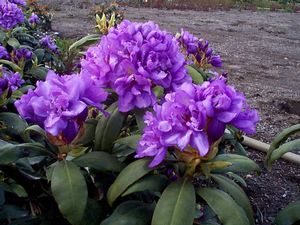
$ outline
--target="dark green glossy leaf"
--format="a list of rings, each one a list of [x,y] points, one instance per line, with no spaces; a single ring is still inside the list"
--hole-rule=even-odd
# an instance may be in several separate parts
[[[2,112],[4,113],[0,113],[1,131],[1,132],[5,132],[6,134],[10,136],[10,135],[21,136],[23,132],[28,126],[27,122],[21,118],[18,114],[6,112]]]
[[[220,188],[231,196],[241,208],[243,208],[246,214],[250,223],[250,224],[254,225],[253,211],[249,200],[247,196],[243,190],[240,186],[230,179],[224,176],[215,174],[214,176],[212,173],[211,177],[219,184]]]
[[[130,136],[118,139],[115,142],[112,153],[113,154],[117,157],[125,157],[135,152],[136,150],[137,143],[140,139],[141,135],[132,135]]]
[[[125,119],[125,115],[119,112],[117,105],[117,101],[110,106],[107,110],[110,114],[109,116],[102,116],[102,117],[98,122],[95,133],[95,144],[94,146],[95,150],[100,151],[106,151],[111,152],[113,144],[117,137],[118,137],[124,121]]]
[[[130,186],[122,195],[122,197],[136,192],[147,191],[161,192],[167,185],[168,184],[168,180],[165,176],[159,175],[147,175],[139,180],[135,183]]]
[[[79,168],[72,162],[63,160],[56,165],[53,171],[51,181],[51,190],[61,212],[64,216],[71,224],[76,225],[80,225],[82,219],[86,208],[88,194],[87,190],[87,186],[84,178]]]
[[[216,214],[223,225],[250,225],[249,221],[244,210],[226,193],[220,190],[213,188],[201,188],[197,190],[197,194],[207,202],[208,204]]]
[[[82,134],[78,137],[76,137],[76,139],[72,141],[72,144],[77,145],[86,145],[93,141],[93,140],[95,137],[95,131],[97,124],[97,120],[93,119],[88,119],[84,124],[84,130]]]
[[[222,173],[231,172],[244,172],[246,173],[254,171],[260,172],[260,167],[252,160],[247,157],[239,155],[233,154],[219,154],[221,155],[217,155],[213,160],[214,161],[222,161],[231,163],[232,165],[229,166],[225,168],[219,169],[213,169],[212,172]]]
[[[104,209],[100,204],[99,202],[93,199],[88,199],[86,208],[82,221],[80,225],[99,225],[101,221],[105,218],[106,214],[106,213]]]
[[[18,159],[22,157],[23,156],[22,152],[19,151],[19,149],[15,148],[15,146],[9,143],[5,142],[1,140],[0,141],[0,165],[6,165],[16,161]]]
[[[107,194],[108,203],[112,206],[113,202],[127,190],[127,188],[153,170],[153,168],[148,168],[149,160],[145,159],[141,159],[136,161],[135,161],[123,169],[114,182],[110,187]]]
[[[296,222],[300,222],[300,201],[296,201],[289,204],[287,207],[280,211],[276,218],[274,223],[277,225],[291,225],[295,224],[296,225]]]
[[[44,67],[38,67],[30,69],[27,73],[28,74],[39,80],[45,80],[48,72],[48,69]]]
[[[89,152],[72,160],[74,163],[81,167],[87,167],[95,169],[101,171],[108,171],[119,172],[122,170],[123,166],[116,158],[108,153],[104,152],[96,151],[98,152]]]
[[[28,195],[24,188],[20,185],[16,183],[12,183],[8,184],[6,183],[0,182],[0,189],[4,189],[2,190],[16,194],[19,197],[27,197]]]
[[[150,223],[152,215],[153,209],[153,205],[142,203],[144,202],[134,201],[128,201],[123,203],[118,206],[110,217],[103,221],[100,225],[147,225]]]
[[[192,225],[194,218],[194,213],[196,201],[195,192],[193,185],[188,179],[172,182],[164,191],[155,208],[152,220],[152,225]]]

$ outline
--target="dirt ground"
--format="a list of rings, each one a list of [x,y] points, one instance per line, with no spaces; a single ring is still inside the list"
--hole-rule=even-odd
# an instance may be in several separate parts
[[[142,21],[153,20],[159,24],[162,28],[174,33],[183,28],[198,36],[208,39],[216,52],[221,55],[224,62],[224,70],[229,72],[230,82],[235,85],[237,89],[244,92],[248,99],[251,106],[259,110],[261,118],[256,138],[269,143],[276,134],[284,128],[300,122],[300,15],[291,13],[238,11],[239,10],[209,12],[205,12],[170,10],[125,8],[125,18],[134,21]],[[291,201],[299,199],[300,181],[300,167],[279,160],[274,167],[273,172],[269,173],[264,169],[260,177],[253,176],[248,179],[249,186],[247,190],[255,211],[257,224],[269,225],[277,212]],[[53,29],[61,33],[64,37],[77,38],[93,32],[94,23],[93,18],[88,16],[90,12],[90,6],[80,9],[74,6],[58,6],[54,12]],[[255,160],[263,167],[263,154],[249,150],[250,157]]]

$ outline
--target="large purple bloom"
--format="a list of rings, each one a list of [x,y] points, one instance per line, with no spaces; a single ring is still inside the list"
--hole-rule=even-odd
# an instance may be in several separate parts
[[[218,55],[213,54],[213,49],[209,47],[209,43],[207,40],[201,39],[196,38],[196,37],[187,31],[182,30],[180,35],[177,39],[179,42],[182,48],[184,53],[187,57],[190,63],[194,63],[201,68],[205,69],[210,65],[214,67],[222,67],[222,61],[220,56]]]
[[[137,158],[148,156],[154,158],[150,165],[152,167],[157,165],[162,162],[166,155],[168,147],[177,147],[183,151],[186,147],[191,146],[198,151],[199,155],[202,156],[206,155],[209,149],[209,143],[208,138],[205,132],[206,122],[206,112],[201,101],[198,100],[197,93],[197,88],[195,85],[186,83],[179,89],[175,92],[166,95],[165,102],[161,105],[154,105],[154,113],[147,112],[145,118],[146,128],[144,129],[144,133],[138,147],[136,156]]]
[[[231,86],[227,84],[225,79],[221,78],[217,79],[205,82],[204,82],[199,90],[199,97],[202,101],[206,111],[209,121],[207,131],[211,141],[214,141],[218,139],[223,135],[225,128],[227,124],[238,125],[237,127],[243,131],[250,134],[254,132],[249,132],[249,130],[255,131],[256,124],[259,120],[257,112],[254,110],[250,110],[246,102],[245,96],[239,92],[238,92]],[[243,119],[243,121],[249,120],[249,123],[241,125]],[[252,116],[248,115],[250,111]]]
[[[1,3],[0,1],[0,27],[6,30],[9,30],[15,27],[17,24],[25,22],[24,21],[24,15],[21,9],[15,4],[7,2],[2,1]]]
[[[92,47],[87,51],[85,59],[82,60],[82,75],[90,77],[101,85],[114,89],[120,97],[119,104],[121,111],[125,112],[135,108],[145,108],[154,104],[153,97],[152,88],[158,85],[163,87],[168,91],[173,90],[186,81],[190,81],[190,77],[186,74],[184,55],[180,53],[178,44],[175,38],[169,33],[160,30],[158,26],[152,22],[142,23],[137,23],[128,21],[124,21],[116,28],[112,28],[107,35],[102,37],[98,46]],[[128,104],[126,108],[121,106]],[[126,86],[130,83],[130,88]],[[130,99],[125,103],[125,99]],[[140,101],[144,98],[144,102]]]
[[[52,71],[49,71],[45,82],[38,81],[36,90],[31,90],[19,100],[14,103],[21,116],[31,122],[36,123],[45,129],[49,133],[54,136],[62,136],[67,143],[71,142],[76,136],[84,120],[86,119],[89,106],[96,106],[101,107],[101,103],[106,99],[107,93],[98,88],[96,94],[92,93],[95,89],[92,83],[78,75],[67,75],[60,77]]]
[[[245,97],[231,86],[227,85],[226,81],[223,77],[205,82],[200,86],[189,83],[184,84],[174,92],[166,95],[164,104],[154,106],[154,113],[147,112],[145,119],[146,126],[142,137],[139,143],[136,157],[155,157],[149,166],[153,167],[162,162],[165,157],[169,147],[176,147],[183,151],[189,146],[197,150],[200,156],[205,156],[214,142],[221,138],[224,133],[226,125],[232,125],[240,129],[248,134],[254,134],[257,122],[260,120],[256,110],[251,110],[245,101]]]

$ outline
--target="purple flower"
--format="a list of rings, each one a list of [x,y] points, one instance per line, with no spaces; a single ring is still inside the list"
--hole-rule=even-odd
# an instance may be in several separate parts
[[[245,132],[252,135],[255,131],[255,126],[259,120],[258,113],[254,110],[250,110],[248,105],[246,104],[246,100],[244,95],[236,91],[233,87],[226,84],[226,80],[222,77],[206,82],[204,82],[199,90],[199,97],[202,101],[204,106],[205,107],[209,122],[207,127],[207,131],[209,138],[211,142],[218,140],[224,133],[225,128],[227,124],[233,125]]]
[[[251,110],[248,105],[246,105],[244,110],[234,119],[231,122],[232,125],[239,129],[243,131],[247,134],[251,135],[256,133],[256,125],[260,120],[260,118],[257,111],[255,110]]]
[[[23,6],[26,6],[26,1],[24,0],[8,0],[8,2]]]
[[[18,48],[20,49],[15,49],[13,52],[14,57],[13,58],[15,62],[18,62],[22,60],[30,60],[32,57],[32,53],[29,49],[25,48]]]
[[[7,79],[9,83],[10,89],[13,91],[17,90],[20,86],[26,82],[21,78],[21,75],[17,72],[15,73],[11,72],[10,72],[6,74],[5,73],[3,77]]]
[[[7,59],[11,58],[9,57],[9,53],[7,52],[6,48],[0,45],[0,59]]]
[[[198,67],[206,69],[209,65],[210,65],[214,67],[222,67],[222,61],[220,56],[218,55],[214,55],[213,53],[213,49],[209,47],[209,42],[206,40],[197,38],[188,32],[183,30],[182,30],[180,35],[177,39],[181,46],[183,51],[187,58],[190,64],[191,63],[195,63]]]
[[[5,68],[2,68],[1,73],[2,76],[0,76],[0,94],[1,96],[6,89],[7,91],[7,96],[5,97],[10,97],[11,93],[19,88],[23,84],[25,83],[21,76],[18,72],[15,73]]]
[[[34,13],[32,13],[28,20],[29,24],[33,25],[34,26],[40,22],[40,20],[38,16]]]
[[[48,35],[47,35],[41,39],[40,42],[41,46],[45,47],[46,48],[47,48],[55,53],[58,53],[58,49],[57,46],[54,41],[52,41],[50,36]]]
[[[3,1],[4,2],[0,2],[0,27],[4,29],[9,30],[15,27],[17,24],[25,22],[24,21],[24,15],[22,11],[16,4],[10,3],[6,3]]]
[[[49,71],[45,82],[39,81],[38,80],[36,90],[31,90],[19,100],[14,103],[21,116],[31,122],[36,123],[45,129],[50,134],[55,137],[59,136],[63,138],[66,143],[70,143],[76,136],[82,124],[86,118],[89,106],[97,106],[102,107],[101,102],[105,100],[108,94],[98,87],[96,93],[94,93],[95,89],[92,83],[78,75],[67,75],[60,77],[52,71]]]
[[[161,105],[155,105],[153,113],[147,112],[144,118],[146,126],[137,149],[137,158],[148,157],[153,157],[153,160],[149,166],[153,167],[161,163],[166,156],[169,147],[174,147],[184,151],[189,151],[189,145],[198,152],[198,156],[204,156],[208,153],[210,146],[216,142],[224,133],[226,125],[232,125],[249,134],[255,133],[255,127],[259,119],[258,113],[254,110],[249,109],[244,96],[232,87],[226,84],[226,80],[222,77],[209,81],[205,82],[200,86],[189,83],[185,83],[174,92],[166,95],[165,100]]]
[[[82,61],[82,75],[91,77],[96,82],[105,87],[114,89],[119,96],[119,106],[121,111],[126,112],[134,108],[144,108],[153,105],[155,102],[153,96],[152,88],[158,85],[163,87],[168,91],[173,90],[185,82],[191,80],[186,71],[185,66],[185,60],[183,54],[180,53],[178,44],[175,38],[169,33],[160,30],[158,26],[152,22],[142,23],[137,23],[128,21],[124,21],[116,28],[112,28],[107,35],[102,37],[98,46],[89,48],[84,59]],[[126,86],[130,83],[130,87]]]
[[[8,86],[9,88],[9,83],[7,79],[4,78],[4,80],[1,76],[0,81],[0,96],[3,94],[6,89],[7,91]]]
[[[146,126],[142,138],[139,143],[136,157],[140,158],[148,156],[154,158],[150,165],[152,168],[162,162],[166,155],[168,147],[177,147],[182,151],[190,145],[197,150],[200,156],[206,155],[209,149],[209,143],[208,138],[205,132],[206,122],[207,124],[206,116],[206,112],[202,102],[198,100],[197,91],[197,86],[189,83],[184,84],[175,92],[167,94],[165,98],[165,102],[161,105],[154,105],[154,113],[147,112],[144,119]]]

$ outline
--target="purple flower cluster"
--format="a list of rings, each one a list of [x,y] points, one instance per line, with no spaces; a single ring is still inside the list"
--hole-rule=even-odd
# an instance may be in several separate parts
[[[41,46],[45,47],[46,48],[47,48],[55,53],[58,53],[58,48],[54,41],[52,41],[50,36],[48,35],[47,35],[41,39],[40,42]]]
[[[28,20],[29,24],[33,26],[34,26],[40,22],[40,20],[38,16],[39,15],[37,15],[34,13],[32,13]]]
[[[20,115],[25,119],[31,122],[38,124],[50,134],[56,137],[60,136],[66,143],[70,143],[76,136],[82,124],[87,117],[88,107],[93,106],[97,107],[101,109],[102,105],[101,102],[107,99],[107,93],[91,82],[91,80],[84,79],[78,75],[70,75],[60,76],[51,71],[49,71],[45,82],[39,81],[38,80],[36,90],[31,90],[19,100],[14,103]]]
[[[0,27],[6,30],[9,30],[15,27],[17,24],[25,22],[24,21],[24,15],[21,9],[15,4],[7,2],[2,1],[1,3],[0,1]]]
[[[28,60],[32,58],[32,53],[29,49],[25,48],[20,48],[18,49],[14,49],[13,54],[13,60],[18,63],[19,61],[24,60],[22,61]]]
[[[0,59],[9,59],[10,57],[9,53],[8,52],[5,47],[4,47],[0,45]]]
[[[197,150],[200,156],[204,156],[208,153],[211,144],[221,138],[224,133],[226,125],[230,124],[235,126],[245,132],[251,134],[255,133],[255,127],[259,119],[257,112],[249,108],[245,101],[245,97],[231,86],[227,85],[225,79],[217,79],[205,82],[200,86],[189,83],[184,84],[174,92],[170,93],[165,96],[165,102],[161,105],[154,105],[154,113],[147,112],[144,119],[146,124],[142,138],[139,143],[136,157],[155,157],[149,166],[153,167],[162,162],[166,155],[168,147],[176,147],[183,151],[189,146]]]
[[[177,39],[178,39],[178,41],[182,47],[184,53],[187,57],[190,63],[194,63],[201,68],[205,68],[205,69],[210,65],[214,67],[222,67],[222,61],[220,56],[218,55],[214,55],[213,53],[213,49],[209,47],[209,42],[206,40],[197,38],[188,32],[183,30],[182,31],[180,35]]]
[[[7,0],[11,3],[12,3],[22,6],[26,6],[26,1],[24,0]]]
[[[0,95],[1,95],[6,91],[7,91],[7,95],[4,97],[10,97],[11,93],[19,88],[23,83],[24,85],[24,80],[23,80],[18,72],[15,73],[6,69],[7,68],[2,68],[0,79]]]
[[[173,90],[184,82],[190,81],[190,77],[187,74],[185,67],[185,60],[184,56],[180,51],[177,40],[170,34],[161,30],[154,22],[138,23],[128,21],[124,21],[116,28],[112,28],[107,35],[102,37],[98,46],[89,48],[84,59],[82,61],[82,74],[91,78],[101,86],[113,89],[119,95],[119,111],[126,112],[136,108],[145,108],[151,106],[156,102],[152,88],[158,85],[168,91]]]

